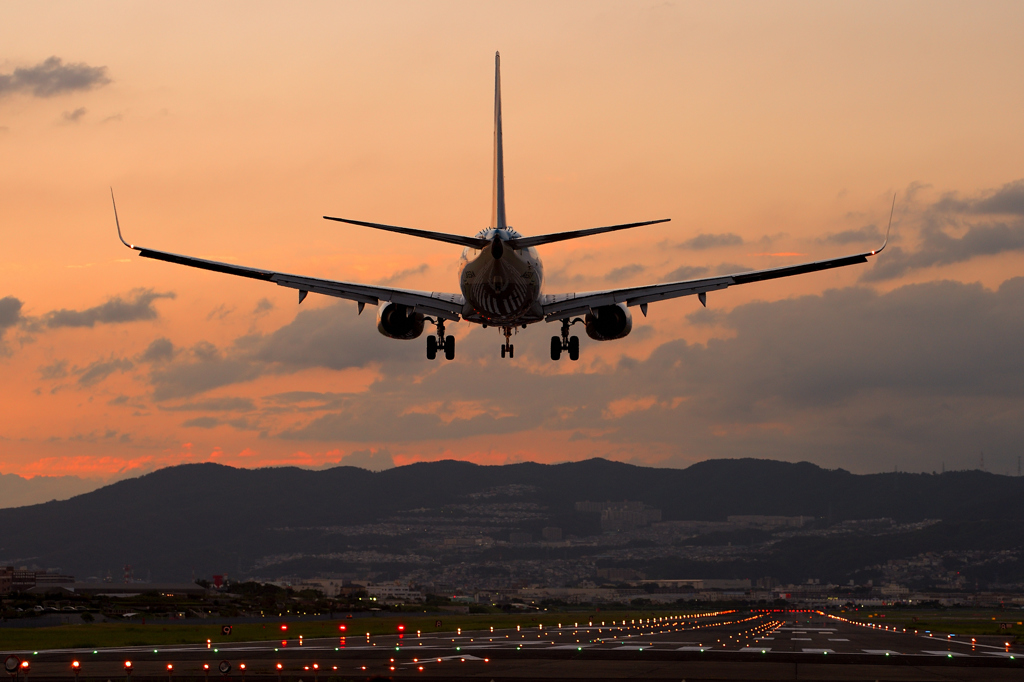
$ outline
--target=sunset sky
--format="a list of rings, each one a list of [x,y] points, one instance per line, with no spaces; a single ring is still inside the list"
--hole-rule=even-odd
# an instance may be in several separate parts
[[[238,466],[354,464],[374,468],[449,457],[490,464],[603,458],[680,468],[711,457],[757,457],[810,462],[859,472],[977,468],[1014,475],[1024,448],[1024,43],[1024,4],[1017,2],[587,2],[4,3],[0,15],[0,473],[71,475],[111,480],[185,462],[212,461]],[[493,54],[501,51],[508,222],[525,235],[663,218],[670,223],[540,247],[548,293],[594,290],[768,267],[870,250],[881,243],[894,193],[893,235],[885,252],[867,265],[711,292],[706,310],[692,297],[652,305],[624,341],[597,343],[582,335],[581,361],[552,363],[546,347],[556,325],[533,325],[515,338],[515,360],[500,358],[500,331],[455,323],[459,358],[428,362],[422,339],[402,343],[377,334],[373,308],[357,316],[355,303],[312,295],[299,307],[294,289],[139,258],[117,240],[110,200],[113,186],[126,239],[152,248],[324,278],[456,293],[459,247],[325,221],[324,214],[469,235],[487,226],[491,205]]]

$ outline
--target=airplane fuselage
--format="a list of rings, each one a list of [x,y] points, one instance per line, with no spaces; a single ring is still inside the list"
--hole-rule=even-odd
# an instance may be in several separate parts
[[[465,248],[460,259],[459,283],[467,304],[462,316],[465,320],[493,326],[515,326],[541,320],[544,316],[540,301],[543,278],[543,266],[535,248],[530,247],[516,250],[499,245],[510,239],[522,237],[514,230],[489,228],[478,233],[476,237],[491,240],[491,245],[481,249]]]

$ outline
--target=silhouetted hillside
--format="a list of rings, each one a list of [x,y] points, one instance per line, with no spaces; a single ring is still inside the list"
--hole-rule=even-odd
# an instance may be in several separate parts
[[[510,499],[546,510],[533,526],[594,527],[594,522],[573,511],[575,501],[638,500],[663,511],[664,520],[723,520],[732,513],[819,517],[822,525],[853,519],[889,517],[901,522],[935,518],[958,523],[990,520],[1024,520],[1024,479],[969,471],[935,475],[902,473],[866,475],[826,470],[807,463],[794,464],[752,459],[707,461],[682,470],[648,468],[596,459],[556,465],[528,463],[502,466],[482,466],[452,461],[416,464],[374,473],[348,466],[315,472],[296,468],[239,469],[213,464],[192,464],[168,468],[66,500],[0,511],[0,562],[62,568],[82,578],[120,572],[122,564],[133,564],[137,577],[177,580],[219,572],[250,573],[264,556],[340,551],[354,545],[336,532],[336,527],[379,522],[404,511],[406,519],[445,511],[473,522],[473,513],[464,506],[482,499],[503,499],[502,487],[521,486]],[[408,538],[374,541],[392,551],[412,551]]]

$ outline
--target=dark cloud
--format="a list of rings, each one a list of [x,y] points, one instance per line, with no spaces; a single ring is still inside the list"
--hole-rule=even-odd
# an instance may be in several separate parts
[[[23,318],[21,314],[21,310],[24,304],[18,299],[12,296],[7,296],[0,299],[0,355],[6,354],[6,347],[4,343],[4,339],[7,329],[15,326],[22,322]]]
[[[154,398],[158,401],[189,397],[222,386],[248,381],[261,375],[266,370],[243,354],[224,353],[211,344],[202,341],[180,355],[175,362],[162,363],[151,370],[149,379],[154,389]]]
[[[1024,180],[1018,180],[993,191],[974,197],[964,198],[955,193],[948,193],[923,211],[918,248],[911,250],[891,246],[877,258],[874,267],[863,274],[862,281],[880,281],[894,279],[916,269],[960,263],[977,257],[1024,251]],[[997,220],[999,216],[1009,220]]]
[[[677,245],[681,248],[696,250],[702,250],[719,247],[734,246],[744,244],[742,237],[734,233],[708,234],[702,233]]]
[[[646,271],[646,266],[639,264],[630,264],[610,270],[605,276],[606,280],[613,283],[619,282]]]
[[[223,320],[235,311],[235,306],[228,307],[226,304],[220,304],[207,315],[207,321],[215,320]]]
[[[954,237],[936,225],[927,226],[921,230],[921,243],[916,251],[906,251],[897,246],[892,246],[877,258],[874,267],[864,272],[861,279],[867,282],[894,279],[916,269],[965,262],[975,257],[995,255],[1004,252],[1024,250],[1024,220],[1012,224],[1002,223],[979,224],[968,228],[962,237]]]
[[[505,434],[537,429],[575,433],[636,449],[657,442],[687,457],[751,456],[810,460],[832,466],[874,471],[899,458],[901,468],[933,469],[941,458],[952,463],[963,452],[1015,452],[1024,434],[1024,358],[1017,347],[1024,332],[1024,279],[1014,279],[995,291],[953,282],[906,286],[883,295],[866,288],[848,288],[785,301],[752,303],[713,316],[711,322],[729,328],[733,336],[695,345],[679,339],[662,345],[643,361],[626,356],[611,366],[595,360],[574,374],[546,373],[545,337],[534,334],[517,338],[517,356],[529,359],[525,365],[500,361],[496,356],[498,338],[477,329],[461,340],[458,362],[398,367],[383,357],[383,377],[362,394],[292,395],[291,402],[317,408],[305,423],[276,434],[279,438],[316,441],[413,442]],[[467,366],[488,374],[488,382],[465,382]],[[584,337],[584,364],[594,344]]]
[[[429,265],[425,263],[415,267],[402,270],[395,273],[390,276],[379,281],[379,284],[385,286],[393,286],[402,280],[411,276],[425,274],[429,269]]]
[[[177,405],[169,406],[164,406],[160,408],[169,411],[200,411],[215,412],[238,411],[250,411],[255,409],[255,404],[251,399],[239,397],[223,397],[182,403]]]
[[[253,315],[259,317],[269,312],[275,308],[274,302],[267,298],[262,298],[257,303],[253,311]]]
[[[68,376],[68,362],[64,360],[58,360],[51,364],[39,368],[39,372],[42,379],[47,380],[58,380]]]
[[[107,360],[99,360],[92,363],[80,371],[78,382],[80,386],[87,387],[92,386],[102,381],[115,372],[119,371],[123,372],[130,371],[134,366],[130,360],[123,358],[111,358]]]
[[[154,301],[164,298],[173,299],[176,295],[172,292],[156,292],[150,289],[136,289],[129,293],[127,299],[117,296],[98,306],[79,311],[63,309],[50,312],[43,316],[42,323],[49,328],[76,327],[93,327],[97,324],[112,324],[151,320],[158,318],[158,312],[153,306]]]
[[[36,66],[15,69],[11,74],[0,74],[0,96],[22,92],[26,92],[36,97],[49,97],[68,93],[85,91],[111,83],[105,66],[93,67],[83,63],[74,63],[64,64],[60,58],[52,56]]]
[[[877,245],[882,242],[883,236],[876,225],[872,224],[856,229],[843,231],[836,233],[831,233],[820,239],[819,241],[827,243],[846,244],[851,243],[871,243]]]
[[[679,267],[665,275],[661,280],[667,282],[683,281],[698,278],[703,276],[708,272],[709,268],[704,266],[689,266],[685,265]]]
[[[219,419],[211,417],[198,417],[186,421],[182,423],[182,426],[187,427],[202,428],[207,429],[214,428],[222,423]]]
[[[152,341],[143,353],[139,356],[139,360],[146,363],[163,362],[171,360],[174,356],[175,350],[173,343],[167,338],[162,337]]]
[[[78,123],[85,115],[88,110],[84,107],[80,107],[72,111],[67,111],[62,114],[62,118],[65,123]]]

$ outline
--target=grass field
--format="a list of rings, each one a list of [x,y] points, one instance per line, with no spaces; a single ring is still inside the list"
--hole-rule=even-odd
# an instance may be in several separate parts
[[[12,651],[133,646],[163,646],[175,644],[205,644],[209,638],[212,647],[228,642],[288,640],[291,647],[300,636],[306,639],[345,636],[350,638],[399,633],[398,626],[403,624],[406,635],[458,630],[485,630],[521,626],[525,628],[548,624],[585,622],[592,617],[598,622],[604,622],[665,617],[672,613],[665,611],[610,611],[605,613],[581,612],[465,615],[461,614],[399,617],[394,616],[316,621],[269,620],[265,623],[234,624],[230,635],[222,635],[221,624],[180,624],[163,621],[143,625],[139,623],[99,623],[38,628],[0,628],[0,652]],[[281,629],[282,623],[288,626],[287,632]],[[344,625],[347,630],[341,631],[339,625]]]
[[[1021,641],[1024,637],[1024,612],[1019,610],[1009,611],[952,609],[943,611],[925,610],[886,610],[850,612],[840,615],[864,623],[871,623],[882,626],[895,626],[921,632],[930,631],[935,634],[982,635],[1006,636],[1006,641]]]

